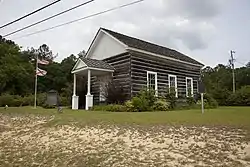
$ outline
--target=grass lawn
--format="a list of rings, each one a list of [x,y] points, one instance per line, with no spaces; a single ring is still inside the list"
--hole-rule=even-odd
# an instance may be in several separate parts
[[[58,114],[55,109],[44,109],[42,108],[34,109],[31,107],[22,107],[18,108],[9,108],[6,110],[0,107],[0,113],[23,114],[48,115],[52,115],[56,118],[50,123],[55,124],[62,124],[77,123],[82,124],[103,123],[126,124],[152,125],[158,124],[165,125],[163,124],[172,125],[194,125],[198,126],[202,125],[211,126],[229,126],[250,128],[250,107],[222,107],[215,109],[207,109],[203,115],[200,110],[187,110],[164,112],[152,112],[130,113],[121,113],[93,111],[87,111],[81,110],[75,111],[68,109],[64,109],[62,114]]]

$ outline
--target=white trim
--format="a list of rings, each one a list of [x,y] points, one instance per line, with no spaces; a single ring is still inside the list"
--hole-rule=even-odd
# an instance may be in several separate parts
[[[105,69],[99,68],[90,67],[87,69],[100,71],[110,72],[114,72],[114,70]]]
[[[73,96],[76,96],[76,86],[77,82],[76,84],[77,80],[75,72],[73,75],[74,79],[73,92]]]
[[[87,79],[88,77],[87,84],[87,95],[91,95],[91,71],[92,70],[88,69],[88,75]]]
[[[71,72],[72,74],[80,72],[88,69],[88,67],[84,68],[83,68],[75,70]]]
[[[100,37],[100,31],[101,33],[100,29],[99,29],[96,35],[92,41],[85,56],[85,58],[88,58],[91,50],[92,50],[92,49],[96,44]]]
[[[191,80],[191,96],[193,97],[194,92],[193,87],[193,78],[189,77],[186,77],[186,92],[186,97],[188,97],[188,89],[187,84],[188,82],[187,81],[190,80]]]
[[[78,64],[81,62],[87,67],[87,66],[81,59],[80,57],[75,64],[71,71],[74,71]]]
[[[157,72],[149,71],[147,71],[147,90],[149,86],[149,74],[151,74],[155,75],[155,85],[156,97],[158,94],[158,84],[157,80],[158,80],[157,76]]]
[[[157,54],[150,52],[139,49],[134,48],[130,47],[128,47],[127,50],[130,50],[139,52],[150,55],[166,59],[178,62],[183,63],[190,65],[199,67],[203,67],[203,65],[200,65],[187,62],[173,58],[165,56],[158,54]]]
[[[88,67],[84,67],[86,68],[82,68],[77,70],[75,70],[70,73],[74,73],[72,74],[76,73],[87,70],[94,70],[108,72],[112,72],[113,74],[114,70],[104,69],[100,68]]]
[[[178,97],[178,92],[177,81],[177,77],[178,76],[174,75],[169,74],[168,77],[168,85],[170,90],[170,77],[175,78],[175,89],[176,97]]]
[[[72,99],[72,110],[78,110],[79,108],[79,96],[74,96],[73,94]]]

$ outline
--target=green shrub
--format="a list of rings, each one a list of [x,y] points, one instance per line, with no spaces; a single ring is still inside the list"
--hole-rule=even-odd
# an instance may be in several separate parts
[[[212,90],[210,94],[218,103],[218,104],[224,106],[222,105],[227,105],[227,98],[229,97],[231,93],[225,88],[216,88]]]
[[[171,109],[180,110],[187,109],[191,109],[192,107],[192,106],[188,104],[188,102],[186,98],[182,98],[184,99],[176,99],[175,105],[173,109],[172,107]]]
[[[46,103],[46,99],[47,97],[46,93],[40,93],[38,94],[37,95],[37,104],[38,106],[42,106]]]
[[[117,104],[109,105],[103,105],[95,106],[91,109],[97,111],[101,111],[120,112],[137,112],[148,111],[152,111],[154,105],[156,101],[155,92],[155,91],[144,89],[143,90],[139,92],[137,96],[133,97],[130,101],[126,101],[124,105],[115,105]],[[166,109],[167,108],[166,103],[165,106],[163,105],[162,104],[160,110]],[[158,106],[160,105],[159,103]]]
[[[22,106],[23,101],[23,97],[16,95],[15,96],[14,94],[13,99],[12,107],[17,107]]]
[[[167,92],[164,97],[170,104],[170,108],[173,109],[176,107],[177,100],[176,95],[175,88],[169,88],[171,89],[167,88]]]
[[[66,97],[61,97],[60,95],[59,100],[60,107],[61,106],[70,106],[70,100]]]
[[[213,108],[217,108],[218,106],[218,104],[216,100],[209,94],[205,93],[204,96],[204,108],[209,109]],[[201,100],[198,100],[196,104],[199,106],[201,106]],[[196,105],[195,107],[197,107]]]
[[[22,97],[17,95],[4,94],[0,96],[0,107],[5,107],[3,106],[8,105],[10,107],[17,107],[21,106],[23,102],[22,101]]]
[[[153,107],[154,104],[156,100],[155,91],[150,89],[143,89],[136,96],[131,99],[131,101],[127,101],[125,104],[126,107],[128,112],[137,112],[148,111],[152,111]]]
[[[227,105],[232,106],[250,106],[250,86],[243,86],[243,87],[230,95],[227,100]]]
[[[170,108],[170,103],[163,99],[159,99],[156,101],[155,102],[153,106],[153,110],[158,111],[168,111]]]
[[[125,102],[126,111],[129,112],[138,112],[134,106],[131,100]]]
[[[157,99],[155,94],[156,94],[155,90],[151,89],[145,89],[141,90],[137,96],[137,97],[141,99],[144,99],[148,102],[146,103],[150,106],[153,106],[155,102]]]
[[[140,112],[144,111],[148,111],[152,110],[152,109],[149,104],[149,101],[144,97],[139,97],[141,96],[137,97],[138,96],[134,97],[133,97],[131,101],[132,104],[134,108],[133,111],[137,111]]]
[[[107,111],[109,107],[108,105],[94,105],[91,109],[91,110],[96,111]]]
[[[218,106],[218,102],[209,94],[205,93],[204,96],[204,101],[206,101],[205,106],[205,108],[217,108]]]
[[[126,112],[126,107],[122,105],[120,105],[114,104],[116,105],[109,104],[111,105],[107,105],[107,109],[106,107],[107,111],[114,112]]]
[[[196,102],[194,98],[195,97],[189,96],[191,97],[187,97],[186,100],[187,104],[191,107],[196,104]]]
[[[104,96],[106,100],[107,103],[110,104],[122,104],[126,101],[127,97],[126,92],[125,94],[124,86],[117,81],[113,81],[109,82],[103,89],[104,89]]]
[[[28,106],[33,106],[34,104],[34,95],[28,95],[23,97],[16,95],[4,94],[0,96],[0,107],[5,107],[3,106],[8,105],[10,107]],[[46,106],[46,93],[39,93],[41,94],[37,94],[37,105],[40,106]],[[62,106],[69,106],[70,104],[69,100],[65,97],[60,97],[60,102]]]
[[[22,107],[23,106],[33,106],[34,104],[34,95],[31,95],[23,97]]]
[[[4,94],[0,96],[0,107],[4,107],[6,105],[11,106],[13,103],[13,96],[8,94]]]

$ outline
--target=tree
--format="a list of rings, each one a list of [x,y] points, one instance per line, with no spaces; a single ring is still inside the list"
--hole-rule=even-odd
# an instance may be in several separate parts
[[[33,86],[34,70],[33,66],[27,61],[23,59],[22,60],[21,54],[20,47],[13,42],[14,41],[7,40],[1,37],[0,38],[0,89],[1,93],[6,93],[23,95],[24,94],[31,93],[32,91]]]
[[[241,87],[246,85],[250,85],[250,68],[244,67],[240,67],[242,68],[238,68],[235,70],[236,78],[236,86],[237,88],[241,88]]]
[[[86,51],[84,50],[78,53],[78,57],[81,58],[85,57],[86,53]]]
[[[68,82],[74,81],[73,80],[73,74],[72,76],[71,71],[73,67],[76,62],[77,59],[75,55],[71,54],[70,56],[62,60],[61,64],[62,70],[66,76]]]
[[[212,97],[216,99],[220,105],[225,105],[227,104],[226,100],[230,95],[232,92],[232,71],[230,67],[220,64],[215,67],[216,68],[207,67],[202,70],[202,78],[206,88],[206,92],[212,95]],[[240,67],[242,68],[237,68],[235,69],[236,87],[237,89],[241,89],[241,87],[248,85],[250,85],[250,68],[244,67]]]
[[[69,86],[73,81],[73,76],[71,73],[71,71],[76,61],[76,57],[74,55],[70,55],[70,56],[64,59],[63,59],[61,63],[53,62],[52,62],[48,65],[44,66],[43,69],[47,71],[47,75],[43,77],[39,77],[38,80],[38,90],[41,92],[45,92],[51,90],[49,89],[57,90],[59,93],[65,91],[66,89],[64,88],[68,88],[71,86]]]
[[[59,63],[54,61],[55,56],[53,54],[48,45],[44,44],[36,49],[32,48],[21,51],[20,47],[12,41],[4,39],[0,35],[0,93],[6,93],[18,95],[24,95],[34,93],[35,60],[37,56],[41,59],[49,60],[50,64],[45,66],[39,65],[39,67],[47,71],[47,75],[43,77],[38,77],[38,92],[46,92],[52,89],[56,90],[66,96],[70,97],[72,93],[72,89],[73,75],[70,73],[76,61],[76,56],[72,55],[64,59]]]
[[[246,67],[250,68],[250,60],[246,65]]]
[[[53,61],[56,57],[57,56],[54,56],[48,45],[44,44],[40,46],[37,51],[38,51],[39,56],[43,57],[41,58],[49,61]]]
[[[203,77],[203,81],[205,85],[206,89],[206,92],[210,94],[217,100],[219,104],[224,105],[226,104],[226,99],[230,90],[231,90],[232,81],[231,80],[231,71],[230,67],[220,64],[218,64],[215,68],[207,67],[203,70],[202,71]]]

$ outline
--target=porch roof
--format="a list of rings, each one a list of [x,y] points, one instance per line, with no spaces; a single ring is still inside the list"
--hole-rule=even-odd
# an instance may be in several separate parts
[[[97,68],[101,69],[114,70],[114,67],[113,67],[107,63],[101,60],[92,59],[88,58],[81,58],[82,61],[89,67]]]
[[[76,73],[90,69],[91,70],[107,72],[114,72],[114,67],[104,61],[100,60],[93,59],[87,58],[79,58],[77,62],[72,70],[72,73]]]

